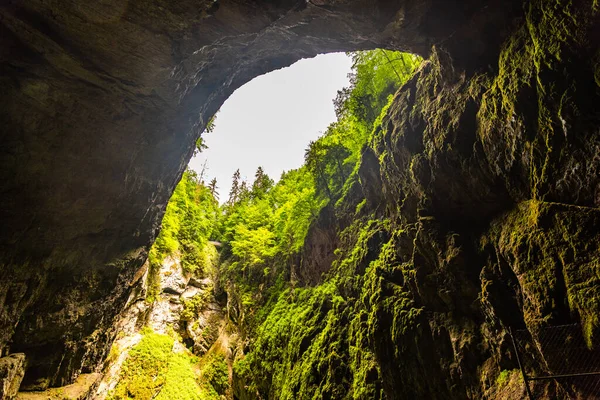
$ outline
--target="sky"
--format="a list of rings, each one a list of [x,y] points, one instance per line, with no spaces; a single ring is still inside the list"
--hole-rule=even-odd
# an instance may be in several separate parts
[[[215,130],[203,136],[208,148],[191,160],[189,166],[199,173],[206,161],[205,183],[216,177],[221,202],[226,202],[231,186],[233,172],[239,168],[242,178],[252,183],[257,167],[261,166],[270,177],[277,181],[283,171],[298,168],[303,164],[304,152],[310,141],[318,138],[335,119],[333,102],[338,90],[349,85],[348,74],[351,68],[351,60],[343,53],[334,53],[301,60],[289,67],[257,77],[234,92],[221,108],[216,119]]]

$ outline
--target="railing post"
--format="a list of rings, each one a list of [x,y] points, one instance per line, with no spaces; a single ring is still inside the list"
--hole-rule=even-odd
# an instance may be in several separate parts
[[[529,400],[534,400],[534,398],[530,390],[527,376],[524,369],[523,365],[522,365],[519,353],[515,339],[512,332],[512,328],[509,327],[509,334],[511,338],[513,345],[517,362],[521,371],[524,380],[525,386],[525,387]]]

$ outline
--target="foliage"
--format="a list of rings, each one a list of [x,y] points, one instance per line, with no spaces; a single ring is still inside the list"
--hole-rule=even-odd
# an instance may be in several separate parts
[[[209,391],[211,388],[219,395],[225,394],[229,389],[229,369],[224,355],[220,353],[211,353],[205,358],[201,373],[203,382],[210,386]]]
[[[204,143],[204,139],[202,135],[197,139],[197,140],[195,144],[194,155],[194,156],[200,153],[207,148],[206,144]],[[216,126],[216,120],[218,112],[218,110],[209,120],[203,133],[212,133],[214,130]]]
[[[389,229],[389,223],[367,218],[356,222],[347,233],[347,250],[340,255],[337,274],[316,287],[288,289],[281,293],[262,324],[257,328],[247,356],[234,364],[234,373],[239,379],[250,383],[248,391],[264,398],[296,399],[325,398],[345,399],[360,398],[382,398],[380,363],[383,354],[398,363],[409,355],[410,347],[396,346],[396,354],[388,352],[393,347],[391,343],[379,343],[387,335],[396,343],[411,340],[409,336],[417,326],[423,310],[416,308],[408,290],[390,280],[390,276],[402,275],[394,258],[397,238],[392,237],[375,261],[369,258]],[[365,264],[366,272],[359,271]]]
[[[374,383],[378,374],[374,351],[349,351],[359,342],[381,327],[380,319],[393,315],[393,325],[386,328],[399,340],[420,315],[407,294],[400,289],[387,287],[378,272],[390,267],[382,261],[369,267],[370,247],[381,240],[382,232],[389,230],[389,221],[369,217],[352,225],[342,234],[350,251],[337,253],[339,257],[335,269],[337,274],[314,288],[293,288],[292,264],[298,260],[310,225],[321,208],[328,202],[334,202],[350,193],[355,182],[360,157],[375,125],[381,124],[381,113],[386,110],[396,89],[410,77],[421,59],[405,54],[378,50],[353,54],[352,86],[340,92],[335,102],[338,121],[330,125],[323,136],[310,144],[305,153],[305,165],[300,169],[286,173],[275,186],[256,184],[248,191],[235,175],[229,203],[225,207],[221,230],[225,249],[222,255],[225,260],[224,277],[230,284],[229,296],[238,303],[238,323],[251,338],[250,350],[243,359],[234,364],[234,374],[249,385],[248,392],[266,398],[294,399],[299,398],[378,398],[381,388]],[[391,299],[382,299],[388,291],[397,294]],[[257,180],[263,172],[257,171]],[[369,270],[365,278],[360,276]]]
[[[344,188],[355,170],[362,150],[382,110],[390,101],[391,94],[409,78],[421,60],[417,56],[381,50],[352,53],[354,71],[350,76],[351,86],[339,92],[335,104],[338,121],[330,125],[323,136],[310,144],[305,153],[305,166],[297,170],[284,173],[276,186],[259,166],[251,188],[241,180],[239,170],[234,173],[232,186],[221,223],[221,240],[225,245],[224,258],[228,260],[226,278],[240,286],[253,287],[276,280],[280,273],[289,274],[292,260],[301,251],[308,228],[322,206],[328,201],[334,201],[344,193]],[[241,293],[240,298],[246,298],[245,304],[255,303]]]
[[[223,243],[221,277],[224,282],[229,282],[230,296],[239,307],[240,320],[253,313],[261,305],[281,288],[281,276],[289,276],[292,261],[301,249],[310,225],[320,207],[320,203],[316,198],[312,178],[306,169],[302,168],[284,173],[276,185],[259,167],[254,184],[249,188],[244,182],[236,181],[235,176],[229,203],[224,206],[220,225],[221,235],[220,239]]]
[[[214,248],[208,241],[216,227],[218,212],[218,204],[209,187],[205,186],[198,175],[192,171],[186,171],[176,188],[168,204],[162,223],[161,231],[149,253],[149,300],[152,301],[158,290],[158,272],[162,262],[166,256],[173,255],[181,257],[182,270],[187,273],[205,273],[213,257]]]
[[[185,299],[183,302],[183,309],[180,315],[182,320],[190,321],[194,319],[203,309],[206,305],[212,292],[212,287],[205,290],[189,299]]]
[[[339,91],[334,103],[339,121],[347,118],[354,118],[372,128],[373,123],[387,102],[387,98],[391,95],[405,82],[410,78],[421,61],[420,57],[411,54],[379,49],[368,51],[358,51],[351,54],[353,62],[353,72],[349,75],[351,86]]]
[[[263,397],[288,399],[303,398],[344,398],[348,390],[336,380],[336,373],[346,374],[347,360],[341,351],[345,346],[346,335],[340,335],[339,325],[347,321],[345,315],[345,301],[337,292],[335,283],[328,283],[315,288],[297,289],[289,289],[281,293],[275,306],[257,332],[252,351],[243,359],[234,364],[234,373],[250,383],[249,392],[259,392]],[[322,381],[315,381],[314,376],[321,373],[326,376]]]
[[[276,184],[259,166],[252,185],[242,180],[239,169],[234,175],[228,201],[219,210],[216,200],[216,181],[206,186],[196,174],[187,171],[174,192],[163,219],[161,232],[150,252],[150,299],[156,295],[160,265],[166,256],[179,257],[186,273],[206,273],[213,255],[207,243],[212,236],[222,242],[219,286],[228,288],[228,313],[242,333],[255,340],[247,357],[235,365],[236,375],[245,377],[253,390],[267,397],[294,398],[344,398],[353,393],[376,398],[379,389],[372,385],[375,353],[361,352],[360,356],[348,350],[370,330],[374,330],[381,313],[399,315],[392,329],[399,337],[418,314],[403,292],[396,299],[373,304],[372,296],[382,294],[383,285],[374,271],[386,268],[378,265],[370,267],[369,279],[352,278],[366,269],[368,249],[389,226],[389,222],[368,218],[346,230],[349,252],[341,254],[337,266],[341,279],[331,279],[313,288],[294,289],[293,268],[298,266],[307,233],[322,207],[328,202],[334,202],[349,192],[354,181],[361,153],[392,94],[411,75],[420,59],[404,54],[378,50],[354,54],[350,87],[340,92],[335,102],[338,121],[330,125],[325,134],[307,147],[304,167],[284,173]],[[172,353],[174,339],[145,330],[143,340],[132,349],[123,369],[121,379],[113,394],[114,398],[217,398],[230,390],[228,366],[223,355],[209,352],[198,367],[194,358],[185,353]],[[184,301],[182,317],[190,321],[206,303],[205,297],[199,296]],[[347,299],[348,279],[355,279],[357,290]],[[352,321],[366,316],[367,326]],[[199,371],[202,383],[198,383],[195,371]],[[367,291],[361,295],[362,284]],[[358,314],[353,307],[364,310]],[[351,336],[346,330],[352,325]]]
[[[203,398],[200,386],[197,382],[197,378],[195,370],[196,358],[185,352],[177,353],[173,352],[174,339],[169,336],[155,333],[147,327],[142,331],[143,337],[139,343],[130,350],[128,356],[121,369],[118,383],[114,390],[109,394],[109,399],[166,400],[199,400]]]
[[[352,54],[353,62],[353,71],[350,75],[351,86],[339,91],[334,103],[338,120],[330,125],[322,137],[310,143],[305,153],[306,166],[313,176],[318,195],[335,202],[342,193],[344,186],[358,162],[363,148],[375,126],[382,111],[391,100],[392,95],[412,74],[421,61],[419,57],[409,54],[378,49],[371,51],[360,51]]]

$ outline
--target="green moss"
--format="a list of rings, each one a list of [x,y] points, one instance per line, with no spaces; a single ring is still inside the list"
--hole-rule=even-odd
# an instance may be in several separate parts
[[[367,217],[357,220],[340,234],[342,243],[340,247],[339,258],[332,264],[332,269],[343,276],[352,278],[357,272],[363,272],[366,267],[367,257],[369,251],[374,252],[373,244],[370,245],[370,241],[375,240],[377,235],[389,231],[390,227],[390,219],[371,219]]]
[[[500,387],[506,386],[509,382],[511,380],[511,376],[514,374],[520,374],[519,370],[513,369],[515,370],[502,370],[501,372],[496,379],[496,385]]]
[[[363,199],[356,207],[355,211],[355,215],[359,215],[361,211],[365,206],[367,202],[366,203],[366,199]]]
[[[197,317],[203,309],[207,303],[212,292],[212,289],[207,289],[189,299],[183,301],[183,309],[180,315],[181,319],[185,320],[190,321]]]
[[[288,290],[281,294],[277,303],[265,321],[257,331],[257,338],[252,347],[252,351],[243,359],[235,363],[233,368],[237,376],[242,377],[245,382],[252,382],[249,393],[259,392],[266,397],[275,397],[283,399],[346,398],[347,390],[337,378],[346,375],[345,336],[341,328],[346,320],[346,302],[339,294],[334,283],[330,282],[313,288]]]
[[[399,236],[404,235],[404,231],[400,229],[381,247],[381,239],[387,237],[391,228],[389,220],[365,218],[356,222],[342,233],[343,242],[335,267],[336,275],[317,287],[284,291],[271,311],[256,332],[255,339],[245,357],[234,364],[235,375],[245,383],[249,383],[248,393],[257,393],[263,397],[287,399],[315,399],[328,398],[345,399],[384,398],[380,361],[383,342],[397,345],[385,350],[398,360],[410,352],[412,336],[419,327],[422,309],[416,306],[408,288],[402,284],[404,271],[409,275],[413,267],[399,262],[396,255]]]
[[[159,260],[153,248],[150,252],[148,260],[148,271],[146,279],[146,284],[147,288],[146,295],[146,302],[151,303],[155,301],[161,290],[160,283],[160,271],[162,264],[162,259]]]
[[[531,200],[520,204],[518,208],[493,224],[491,235],[491,244],[495,242],[500,255],[509,262],[516,274],[524,292],[524,318],[530,330],[535,331],[537,327],[552,325],[557,319],[562,320],[569,316],[564,314],[566,310],[580,319],[584,335],[589,347],[595,346],[598,341],[600,306],[600,236],[595,228],[600,221],[600,213],[597,209]]]
[[[229,368],[224,355],[218,352],[214,352],[207,355],[203,360],[203,365],[201,369],[201,376],[204,383],[204,389],[208,392],[215,394],[220,398],[221,395],[225,395],[228,391],[230,387],[229,380]]]
[[[416,328],[419,315],[423,310],[419,307],[415,307],[410,291],[403,284],[405,279],[411,279],[406,269],[411,269],[412,265],[408,264],[400,264],[397,258],[396,245],[396,237],[403,232],[399,230],[382,248],[378,258],[371,264],[366,272],[361,300],[368,311],[367,331],[371,337],[377,337],[377,331],[381,319],[385,316],[391,316],[390,337],[393,342],[400,342],[407,332]],[[393,283],[389,279],[394,274],[401,281]],[[394,350],[398,352],[403,346],[399,346]]]
[[[165,383],[165,378],[168,371],[168,366],[173,340],[169,336],[155,334],[147,329],[140,343],[132,348],[129,353],[128,358],[123,365],[119,378],[119,383],[109,397],[111,399],[127,399],[131,398],[144,399],[151,399]]]
[[[173,352],[174,341],[172,337],[155,333],[146,327],[142,332],[143,337],[139,343],[131,349],[121,369],[117,386],[109,395],[109,399],[174,400],[182,400],[219,399],[217,392],[211,388],[211,381],[200,384],[197,369],[197,358],[185,351],[181,352]]]

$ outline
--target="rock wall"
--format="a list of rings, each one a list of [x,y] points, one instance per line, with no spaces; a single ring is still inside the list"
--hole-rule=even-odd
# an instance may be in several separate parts
[[[21,353],[19,354],[13,354],[6,357],[0,358],[0,398],[9,400],[14,398],[17,393],[24,375],[25,369],[25,355]]]

